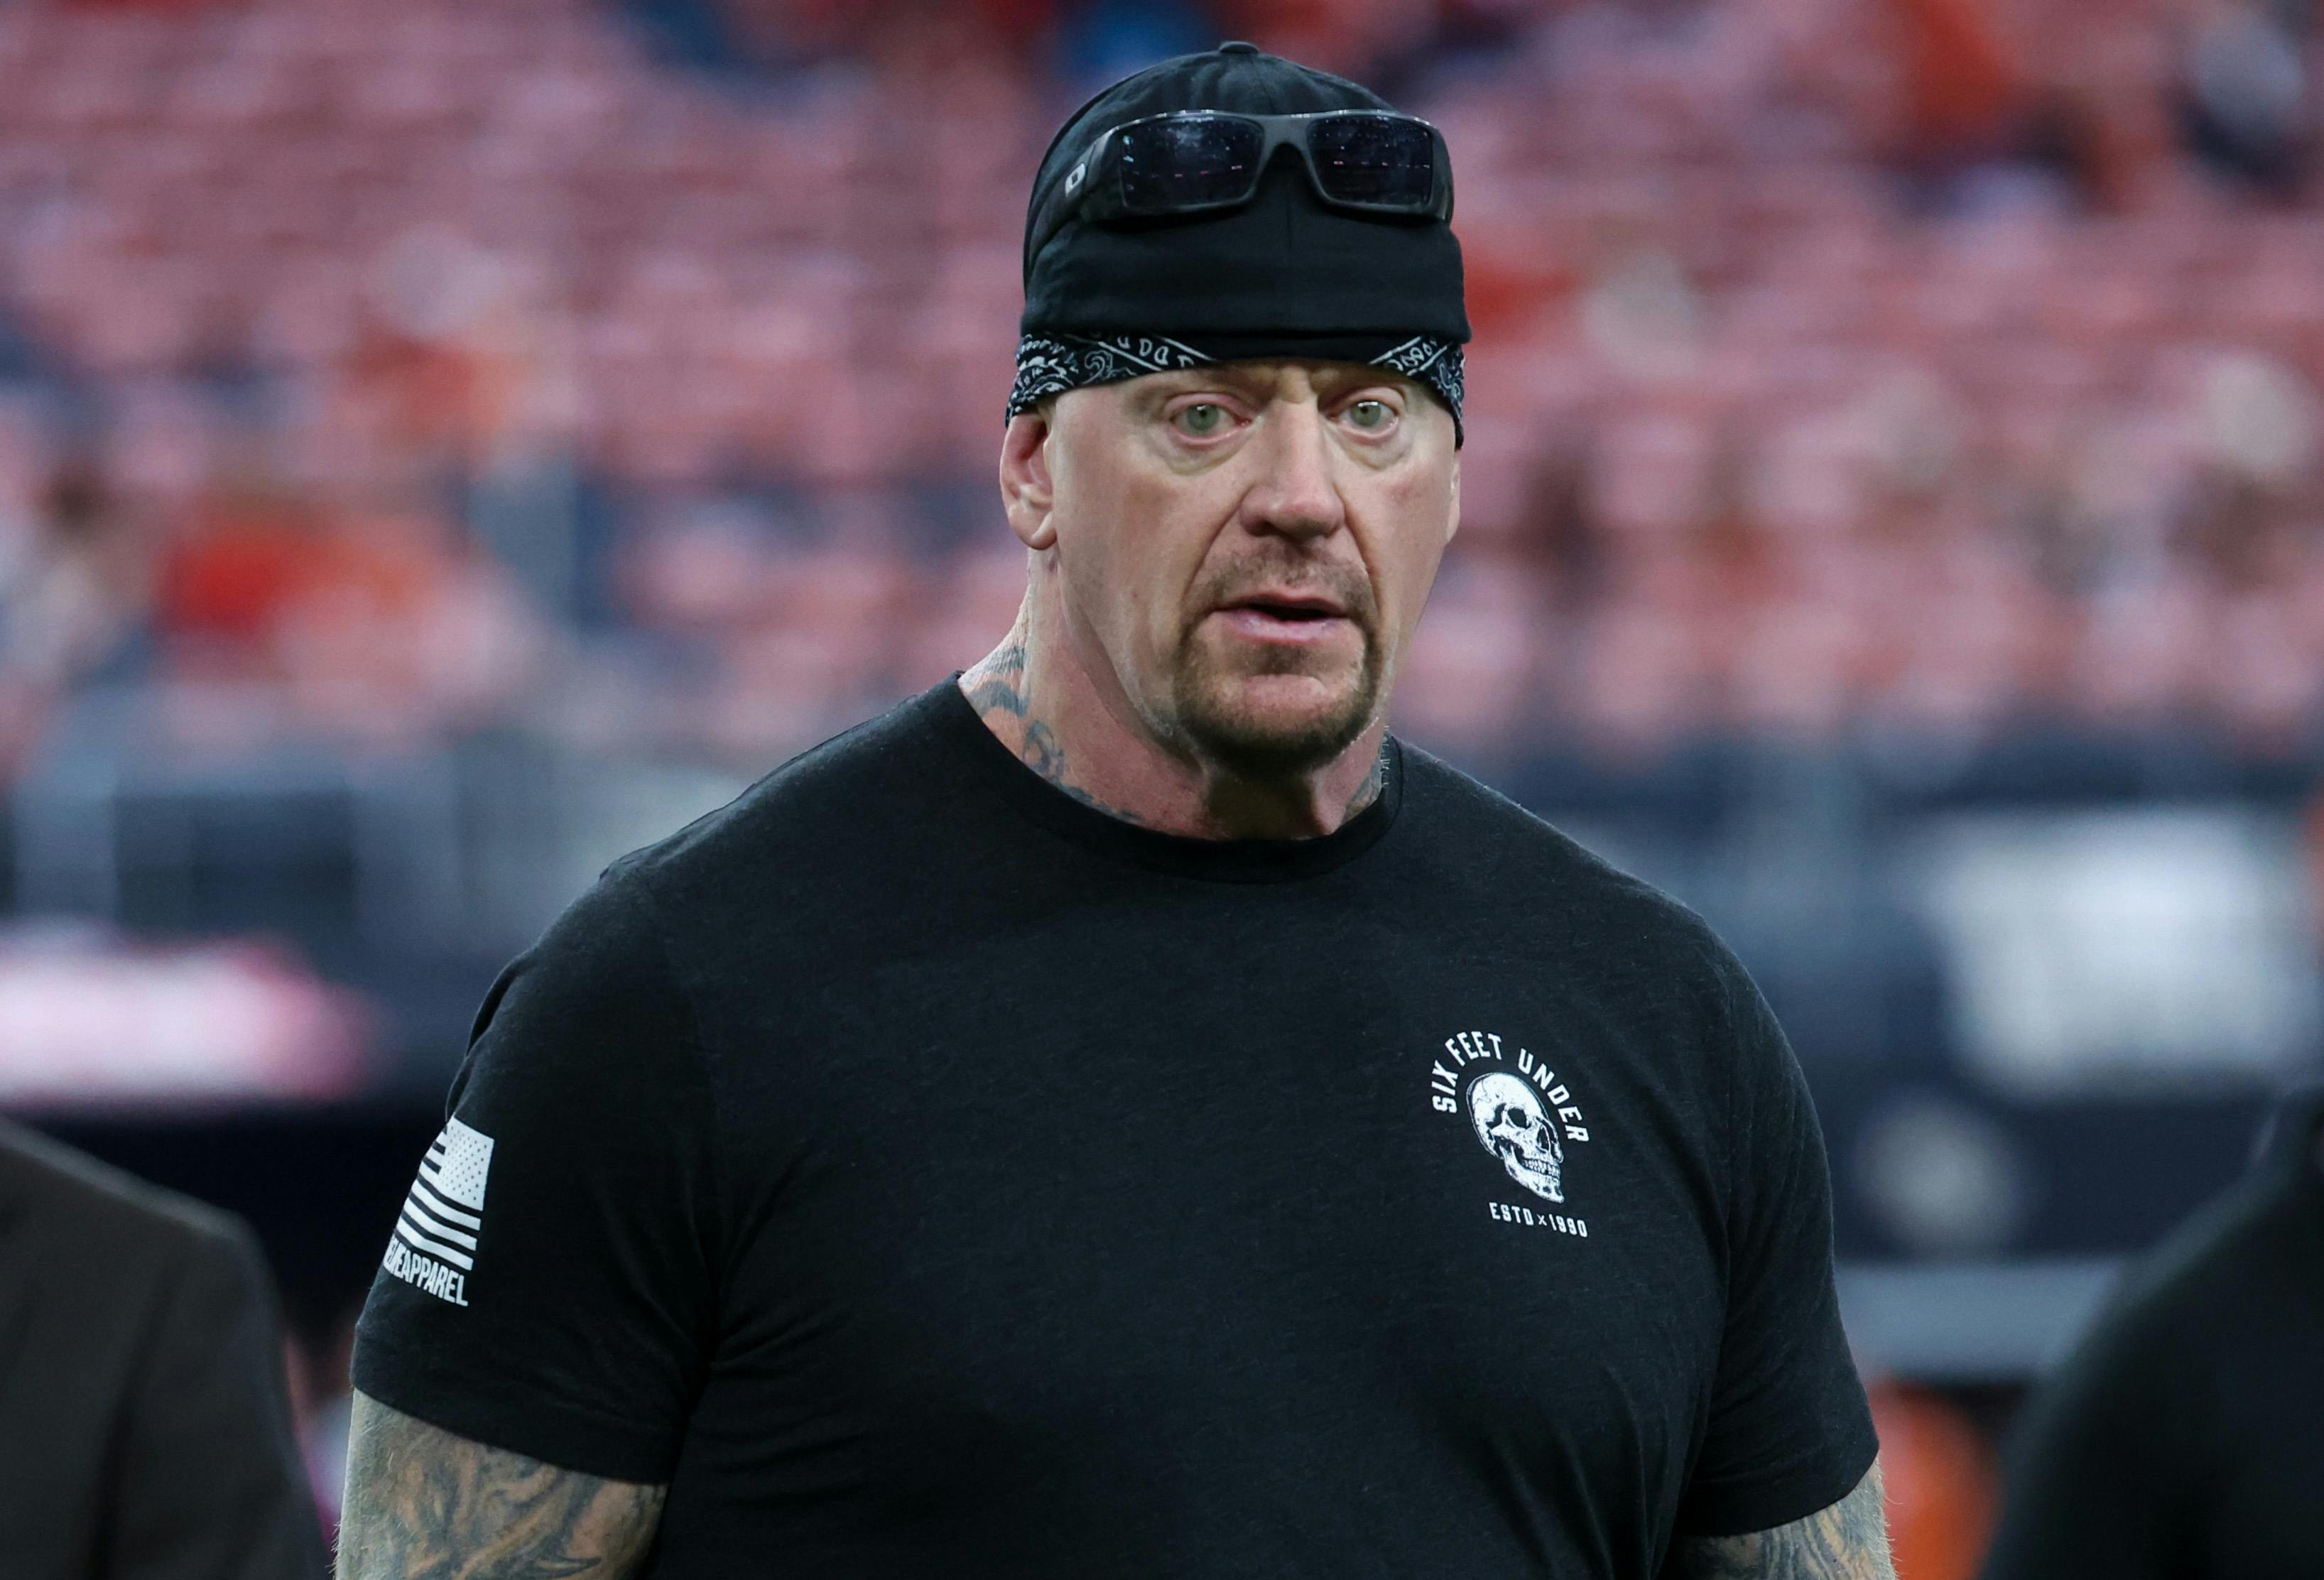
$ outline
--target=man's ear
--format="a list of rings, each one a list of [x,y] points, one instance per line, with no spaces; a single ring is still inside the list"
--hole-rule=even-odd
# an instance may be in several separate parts
[[[1049,467],[1047,445],[1053,432],[1048,418],[1038,410],[1018,413],[1007,425],[1000,462],[999,479],[1011,531],[1031,550],[1039,550],[1053,547],[1057,535],[1053,522],[1054,485]]]
[[[1445,541],[1448,545],[1458,530],[1461,518],[1461,453],[1456,449],[1453,456],[1451,468],[1450,496]]]

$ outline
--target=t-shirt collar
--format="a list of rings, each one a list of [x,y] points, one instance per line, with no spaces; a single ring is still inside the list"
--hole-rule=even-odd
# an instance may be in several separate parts
[[[989,729],[958,686],[957,673],[923,697],[950,754],[957,761],[968,787],[1090,852],[1155,872],[1206,881],[1263,883],[1317,877],[1362,855],[1388,833],[1401,807],[1403,773],[1402,747],[1391,735],[1384,745],[1382,787],[1371,805],[1329,835],[1296,839],[1205,840],[1140,827],[1074,798],[1032,772]]]

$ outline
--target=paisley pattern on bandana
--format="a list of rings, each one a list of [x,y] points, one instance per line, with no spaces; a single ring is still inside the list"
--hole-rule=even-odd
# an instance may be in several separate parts
[[[1457,429],[1461,419],[1464,392],[1465,362],[1462,348],[1452,341],[1425,337],[1416,337],[1372,359],[1374,365],[1383,366],[1428,386],[1438,393],[1453,414]]]
[[[1202,366],[1215,360],[1178,341],[1160,337],[1139,336],[1096,337],[1026,335],[1019,342],[1016,379],[1008,402],[1008,420],[1050,396],[1077,387],[1132,378],[1157,372]]]
[[[1022,337],[1006,414],[1009,420],[1050,396],[1078,387],[1129,379],[1157,372],[1208,365],[1221,360],[1181,341],[1165,337],[1138,335],[1093,337],[1054,333]],[[1453,416],[1457,443],[1461,442],[1464,374],[1463,348],[1451,340],[1416,336],[1370,359],[1372,363],[1427,386],[1442,399]]]

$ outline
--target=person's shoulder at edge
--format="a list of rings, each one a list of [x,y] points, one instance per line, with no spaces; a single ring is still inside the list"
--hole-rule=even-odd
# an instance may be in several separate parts
[[[2307,1147],[2275,1146],[2126,1269],[2091,1329],[2089,1348],[2094,1353],[2174,1352],[2190,1333],[2217,1334],[2223,1325],[2235,1326],[2247,1311],[2254,1283],[2275,1278],[2284,1272],[2287,1241],[2304,1241],[2310,1230],[2301,1197],[2315,1187],[2307,1174],[2315,1169],[2312,1139]],[[2302,1124],[2312,1138],[2324,1102],[2324,1092],[2310,1092],[2304,1101],[2286,1108],[2277,1123]]]
[[[764,966],[770,941],[788,937],[798,945],[826,933],[846,915],[845,896],[861,895],[869,909],[887,907],[895,882],[867,881],[867,874],[900,868],[903,830],[927,824],[943,794],[936,692],[932,689],[811,747],[773,769],[735,797],[656,841],[613,859],[503,972],[478,1012],[475,1035],[502,1018],[512,997],[549,1002],[607,1031],[654,1016],[690,1021],[696,994],[723,978],[717,966],[739,948]]]
[[[2112,1555],[2089,1548],[2095,1533],[2131,1541],[2148,1558],[2152,1527],[2181,1520],[2213,1463],[2224,1400],[2248,1396],[2250,1379],[2225,1379],[2222,1372],[2272,1366],[2285,1313],[2256,1290],[2286,1275],[2314,1233],[2301,1193],[2316,1188],[2300,1171],[2315,1164],[2279,1146],[2130,1264],[2080,1340],[2034,1393],[2013,1432],[2008,1456],[2012,1491],[1985,1574],[1988,1578],[2109,1573]],[[2319,1094],[2310,1093],[2304,1112],[2312,1123]]]
[[[223,1253],[245,1263],[256,1258],[254,1239],[239,1218],[189,1197],[150,1184],[33,1130],[0,1119],[0,1222],[24,1210],[54,1225],[75,1248],[68,1265],[95,1270],[100,1263],[97,1252],[134,1259],[149,1267],[164,1265],[173,1254]]]
[[[1665,966],[1692,960],[1720,977],[1741,969],[1705,919],[1680,901],[1594,853],[1537,814],[1424,750],[1399,739],[1406,802],[1399,818],[1411,817],[1443,877],[1483,887],[1504,904],[1532,909],[1566,927],[1586,919],[1600,922],[1618,935],[1626,948],[1676,951]]]

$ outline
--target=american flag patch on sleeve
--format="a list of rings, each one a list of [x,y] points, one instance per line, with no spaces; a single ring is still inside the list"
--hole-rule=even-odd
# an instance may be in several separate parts
[[[391,1274],[450,1303],[466,1307],[465,1280],[474,1266],[494,1140],[456,1119],[449,1120],[431,1145],[405,1198],[383,1265]]]

